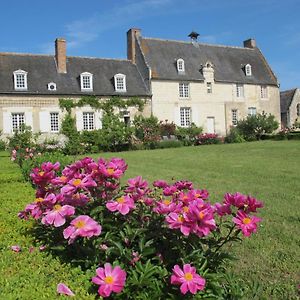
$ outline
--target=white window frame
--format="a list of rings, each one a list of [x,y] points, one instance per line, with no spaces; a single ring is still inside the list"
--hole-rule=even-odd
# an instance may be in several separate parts
[[[257,114],[257,110],[256,107],[248,107],[248,116],[255,116]]]
[[[84,72],[80,74],[81,91],[85,91],[90,92],[88,91],[93,91],[93,74],[92,74],[88,72]],[[88,82],[88,87],[87,85]]]
[[[180,59],[177,60],[177,70],[180,75],[181,72],[181,74],[185,72],[185,65],[184,60],[180,58]]]
[[[261,85],[260,88],[260,95],[261,99],[268,99],[268,89],[266,85]]]
[[[244,98],[244,85],[242,84],[236,84],[236,97],[239,98]]]
[[[212,94],[212,82],[208,82],[206,83],[207,87],[207,92],[208,94]]]
[[[252,76],[252,66],[250,64],[246,64],[245,67],[245,72],[246,76]]]
[[[115,91],[118,92],[126,92],[127,88],[126,90],[126,75],[119,73],[120,74],[116,74],[114,75],[114,79]]]
[[[28,89],[27,76],[28,72],[20,69],[13,72],[14,78],[14,88],[15,90],[19,90],[23,91]],[[22,80],[23,83],[21,87],[20,83],[20,80]],[[23,79],[19,79],[20,78],[21,78]]]
[[[53,132],[57,132],[55,133],[59,132],[59,112],[50,112],[50,131]]]
[[[189,83],[186,83],[183,82],[179,83],[179,98],[184,99],[190,98],[189,97]]]
[[[238,121],[238,110],[236,109],[232,109],[231,111],[232,121],[232,125],[235,126],[237,125]]]
[[[24,112],[20,112],[18,113],[11,113],[12,128],[12,132],[22,132],[22,125],[25,125],[25,114]]]
[[[192,116],[191,109],[190,107],[180,107],[180,126],[183,127],[190,127],[191,123],[192,123],[191,116]]]
[[[83,126],[83,130],[84,130],[88,131],[95,130],[95,113],[93,112],[83,112],[82,114]]]

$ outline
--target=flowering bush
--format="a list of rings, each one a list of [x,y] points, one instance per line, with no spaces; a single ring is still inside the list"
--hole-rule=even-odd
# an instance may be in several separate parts
[[[213,144],[217,144],[221,143],[221,139],[219,138],[217,134],[211,133],[205,133],[197,136],[195,140],[195,145],[204,145]]]
[[[230,284],[225,273],[225,263],[228,257],[225,244],[239,240],[241,235],[248,237],[257,231],[258,223],[262,220],[254,215],[264,205],[255,198],[238,193],[225,195],[222,203],[210,204],[208,190],[195,188],[190,181],[178,181],[170,185],[163,180],[157,180],[151,185],[140,176],[130,179],[123,187],[120,182],[128,166],[122,159],[114,158],[108,161],[101,159],[97,161],[87,157],[65,167],[60,173],[60,164],[47,162],[32,171],[31,178],[36,187],[36,199],[19,213],[19,217],[25,219],[33,218],[36,222],[36,232],[43,243],[64,259],[81,266],[85,270],[92,269],[95,275],[91,280],[95,284],[94,288],[103,298],[118,294],[119,299],[177,299],[181,293],[188,297],[208,297],[212,299],[229,298],[234,294],[234,289],[228,288]]]

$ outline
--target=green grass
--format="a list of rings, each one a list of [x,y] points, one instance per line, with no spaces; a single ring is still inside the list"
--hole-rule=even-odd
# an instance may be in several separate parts
[[[156,150],[115,153],[105,153],[93,156],[111,157],[115,156],[124,158],[129,166],[126,177],[141,175],[150,182],[156,179],[174,180],[185,179],[193,181],[196,187],[206,188],[210,191],[212,202],[221,201],[224,193],[237,191],[253,195],[264,202],[265,206],[260,215],[264,219],[257,234],[237,245],[232,249],[239,258],[230,268],[245,281],[252,280],[260,282],[262,286],[260,299],[298,299],[296,287],[300,282],[299,272],[300,268],[300,241],[299,237],[300,221],[299,207],[300,199],[299,187],[300,167],[300,141],[266,141],[240,144],[217,145]],[[30,254],[27,249],[34,243],[34,239],[26,232],[31,224],[17,220],[16,215],[33,197],[34,193],[29,184],[23,182],[21,173],[17,166],[9,162],[9,158],[0,154],[0,212],[0,299],[56,299],[56,283],[63,281],[78,295],[77,299],[93,299],[93,295],[88,295],[87,291],[90,286],[88,275],[84,275],[79,269],[74,269],[67,265],[61,266],[58,260],[45,252],[36,251]],[[25,250],[21,253],[14,253],[8,248],[14,244],[20,244]]]

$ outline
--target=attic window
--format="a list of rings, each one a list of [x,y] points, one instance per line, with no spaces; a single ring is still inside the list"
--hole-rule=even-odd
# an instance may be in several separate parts
[[[82,91],[93,91],[93,74],[86,72],[80,74],[81,90]]]
[[[27,74],[29,74],[25,71],[20,69],[13,72],[14,78],[14,86],[15,90],[27,90]]]
[[[48,90],[51,91],[56,91],[57,87],[56,89],[56,83],[52,82],[48,83],[47,87],[48,85]]]
[[[246,64],[248,65],[245,65],[245,72],[246,76],[252,76],[252,68],[250,64]]]
[[[118,92],[126,92],[126,75],[122,74],[116,74],[114,77],[115,91]]]
[[[183,73],[185,72],[185,68],[184,61],[183,59],[178,59],[177,62],[177,69],[178,73]]]

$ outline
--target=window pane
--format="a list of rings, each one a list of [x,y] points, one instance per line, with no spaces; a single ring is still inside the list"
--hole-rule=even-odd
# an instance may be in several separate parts
[[[23,124],[25,124],[25,120],[24,113],[13,113],[12,116],[12,126],[13,132],[19,131],[23,131]]]
[[[83,115],[83,130],[94,130],[94,113],[92,112],[84,112]]]
[[[54,132],[58,132],[59,130],[59,114],[57,113],[50,113],[50,121],[51,131]]]
[[[243,84],[237,84],[236,87],[236,95],[238,98],[243,97],[244,97],[244,88]]]
[[[232,111],[232,125],[235,125],[233,126],[237,125],[238,119],[237,115],[237,111],[238,110],[234,109]]]
[[[212,83],[208,82],[207,83],[207,93],[212,93]]]
[[[182,127],[186,127],[190,126],[191,122],[191,109],[189,108],[180,108],[180,124]]]
[[[179,83],[179,97],[182,98],[188,98],[189,96],[189,84],[187,83]]]

